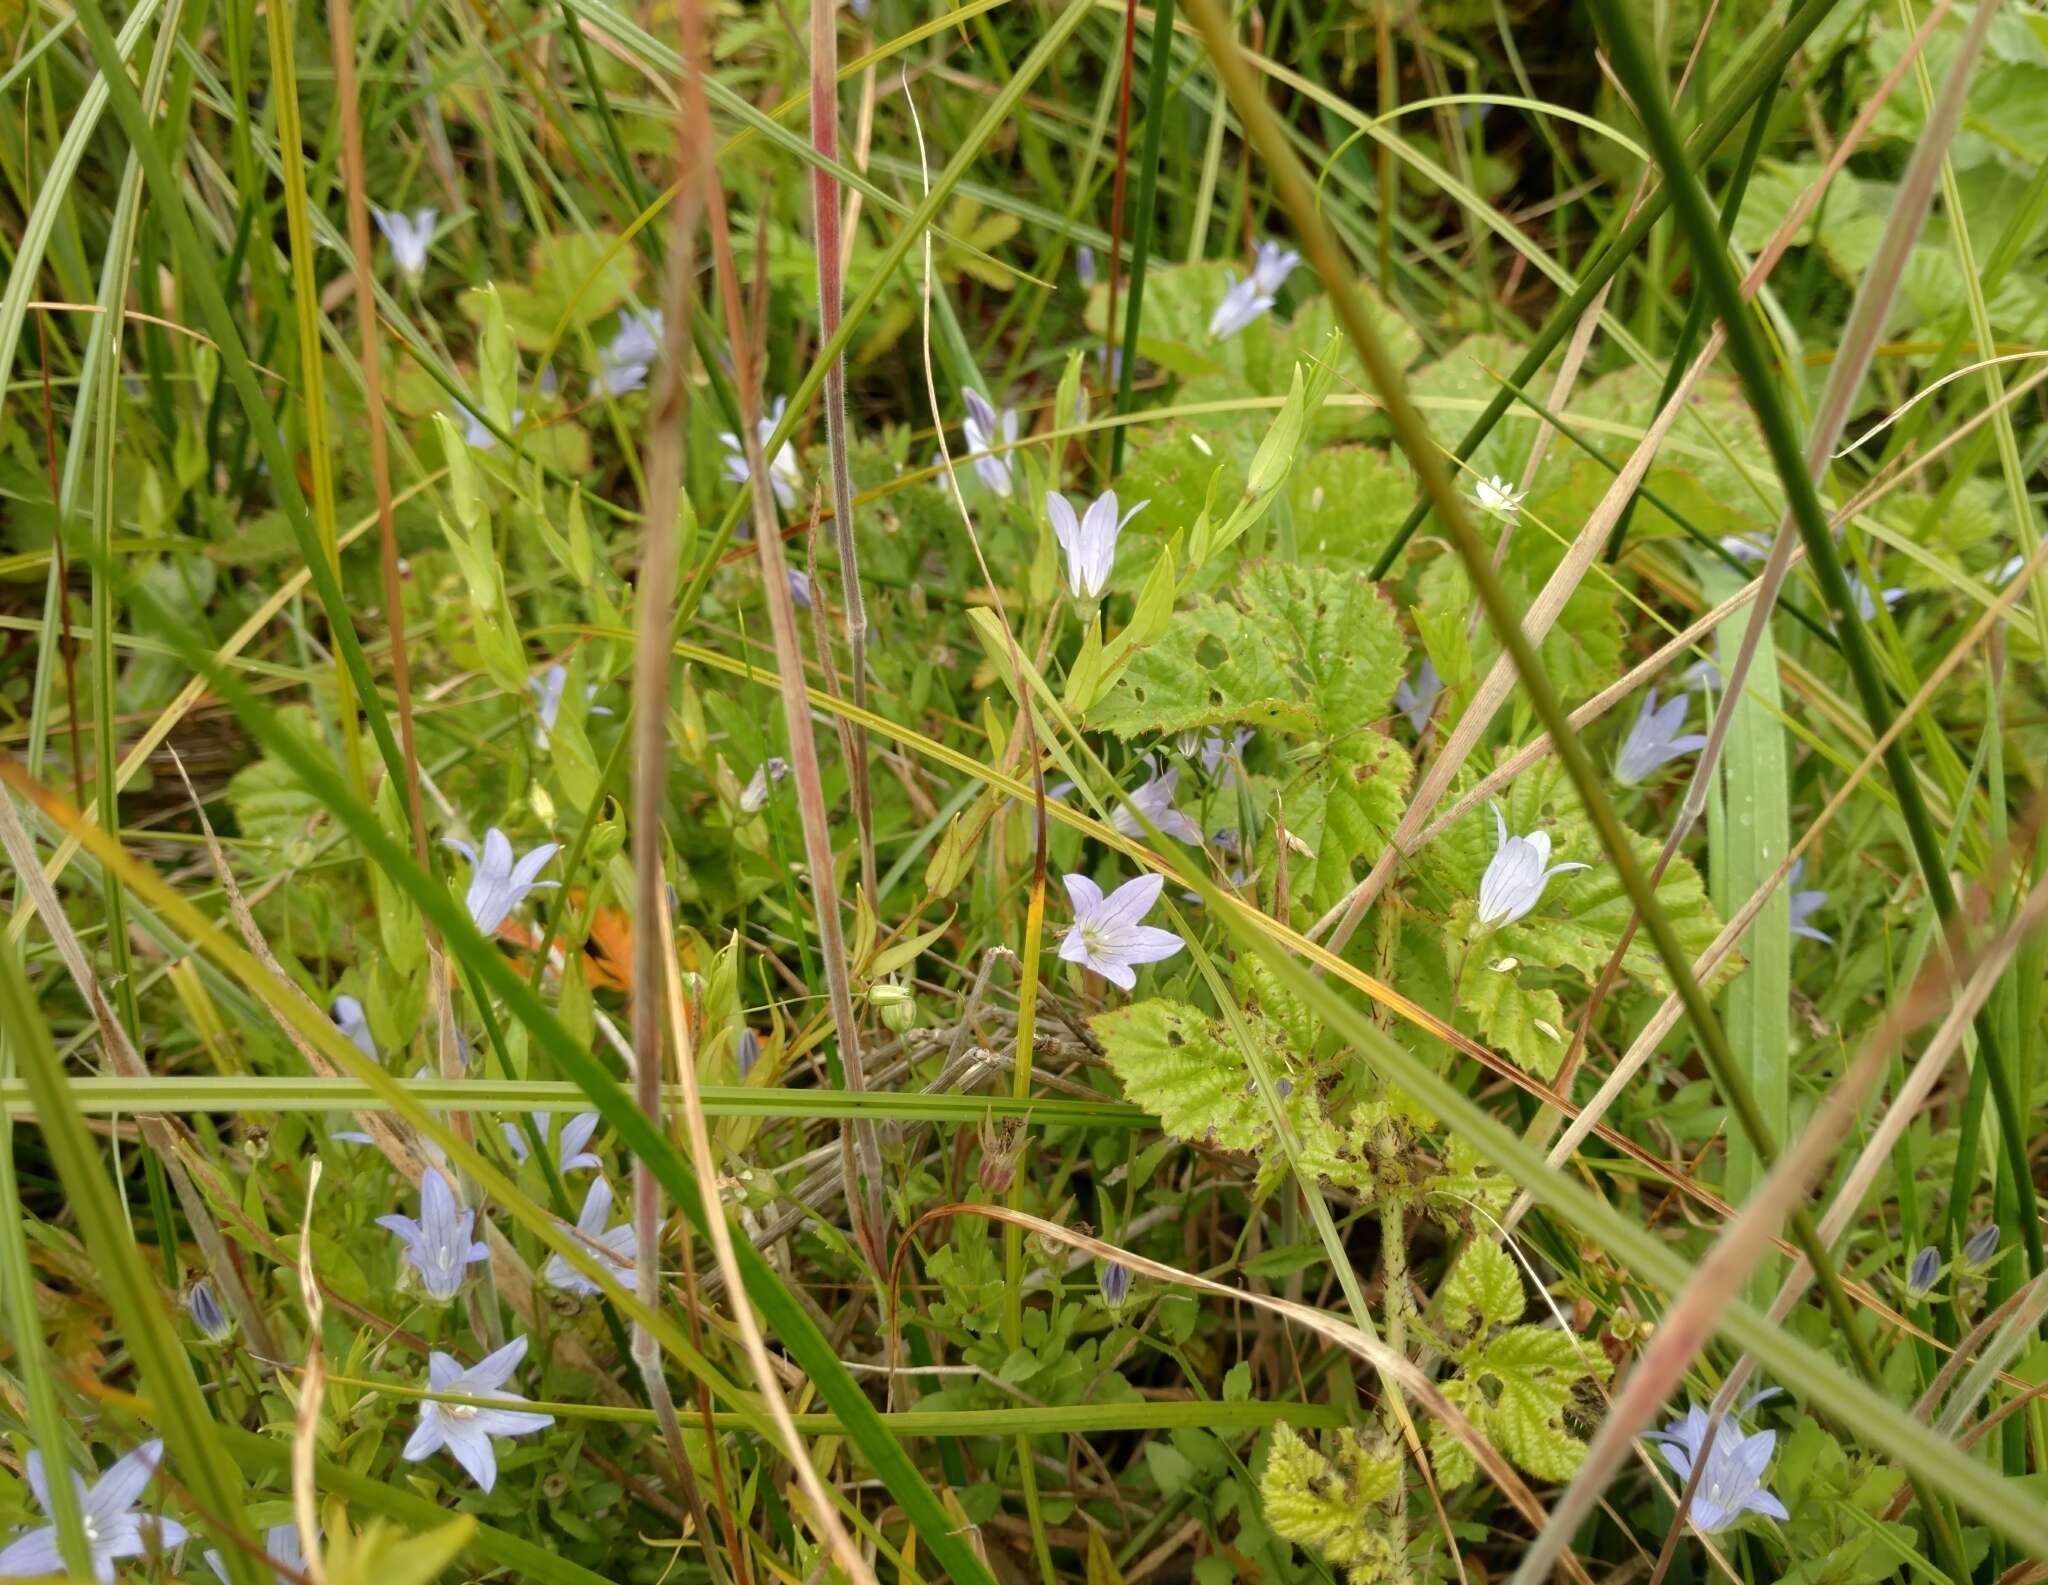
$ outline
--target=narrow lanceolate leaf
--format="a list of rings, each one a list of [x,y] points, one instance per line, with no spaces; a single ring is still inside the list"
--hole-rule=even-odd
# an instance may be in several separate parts
[[[1726,917],[1777,871],[1790,847],[1788,760],[1775,646],[1767,628],[1756,650],[1742,697],[1737,701],[1720,768],[1719,797],[1709,803],[1709,872],[1715,911]],[[1722,993],[1730,1037],[1768,1123],[1779,1138],[1787,1138],[1790,1124],[1790,1054],[1791,948],[1789,888],[1774,893],[1738,947],[1748,965]],[[1764,1168],[1746,1139],[1729,1139],[1726,1199],[1739,1207],[1762,1179]],[[1725,598],[1742,581],[1723,567],[1706,570],[1702,583],[1709,599]],[[1753,1302],[1767,1303],[1781,1275],[1776,1260],[1761,1264],[1750,1290]],[[1729,665],[1734,638],[1731,632],[1720,660]]]

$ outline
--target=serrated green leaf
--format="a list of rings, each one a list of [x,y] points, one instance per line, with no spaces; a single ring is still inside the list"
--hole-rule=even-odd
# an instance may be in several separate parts
[[[1224,1030],[1197,1007],[1156,998],[1095,1016],[1089,1023],[1103,1043],[1106,1059],[1132,1101],[1159,1116],[1163,1130],[1188,1141],[1206,1141],[1225,1149],[1254,1149],[1264,1134],[1264,1106],[1249,1091],[1251,1081],[1246,1063]]]
[[[1115,686],[1090,712],[1089,725],[1129,738],[1140,734],[1170,733],[1240,721],[1270,726],[1300,720],[1296,687],[1269,635],[1228,602],[1204,601],[1192,610],[1176,614],[1161,640],[1137,652]]]
[[[1469,1243],[1445,1282],[1440,1301],[1446,1324],[1462,1330],[1477,1321],[1481,1330],[1518,1321],[1527,1305],[1519,1269],[1510,1255],[1495,1240],[1477,1239]]]
[[[1472,1016],[1484,1041],[1502,1051],[1526,1071],[1546,1080],[1554,1077],[1562,1063],[1568,1041],[1561,1001],[1554,990],[1523,985],[1520,959],[1494,954],[1497,936],[1470,952],[1459,987],[1459,1006]],[[1470,900],[1462,902],[1454,917],[1470,914]],[[1453,953],[1464,951],[1462,938],[1450,943]]]

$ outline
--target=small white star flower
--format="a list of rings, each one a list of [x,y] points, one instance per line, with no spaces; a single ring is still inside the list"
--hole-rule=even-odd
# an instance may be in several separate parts
[[[1527,491],[1517,491],[1497,474],[1477,482],[1474,493],[1480,509],[1489,515],[1503,519],[1511,519],[1520,508]]]
[[[528,1338],[520,1335],[466,1371],[454,1357],[436,1350],[429,1355],[428,1390],[489,1401],[480,1405],[423,1401],[419,1424],[401,1452],[407,1462],[420,1462],[445,1448],[486,1493],[494,1487],[498,1461],[491,1438],[528,1435],[553,1425],[553,1415],[495,1406],[528,1403],[526,1398],[501,1390],[527,1352]]]
[[[395,263],[408,281],[417,284],[424,272],[438,216],[436,208],[426,207],[410,213],[380,209],[373,206],[371,211],[376,224],[386,240]]]
[[[1140,923],[1160,896],[1164,877],[1152,872],[1125,883],[1107,898],[1090,878],[1075,873],[1063,879],[1076,917],[1060,946],[1059,957],[1099,973],[1125,991],[1135,987],[1134,966],[1164,960],[1181,951],[1185,942],[1173,932]]]
[[[515,861],[511,843],[501,830],[493,826],[486,833],[482,857],[467,843],[455,838],[444,838],[444,844],[469,859],[473,871],[465,902],[476,928],[486,936],[492,935],[533,890],[555,888],[558,882],[539,882],[535,878],[559,849],[558,843],[542,843]]]
[[[1634,786],[1671,761],[1703,748],[1708,740],[1704,734],[1680,732],[1689,709],[1689,696],[1682,692],[1660,705],[1655,687],[1645,697],[1616,761],[1615,778],[1625,786]]]
[[[964,392],[968,414],[963,423],[963,434],[976,475],[987,489],[1006,500],[1013,492],[1014,477],[1008,451],[1017,442],[1018,416],[1014,409],[997,409],[978,391],[970,387]]]
[[[1498,803],[1492,804],[1497,826],[1497,849],[1482,878],[1478,901],[1478,923],[1489,930],[1522,919],[1539,904],[1550,879],[1557,874],[1590,868],[1586,863],[1570,862],[1547,867],[1550,853],[1550,833],[1538,830],[1525,837],[1509,835]]]
[[[793,511],[801,498],[803,480],[799,462],[792,445],[786,440],[769,463],[770,483],[777,502],[784,511]],[[727,480],[744,485],[751,478],[744,447],[734,432],[721,432],[718,438],[731,454],[724,459],[724,472]],[[763,414],[757,422],[757,433],[764,449],[782,420],[786,409],[786,398],[778,397],[769,412]]]
[[[629,1221],[612,1228],[606,1228],[613,1199],[613,1189],[602,1175],[589,1186],[576,1226],[578,1240],[589,1254],[618,1268],[614,1275],[623,1275],[631,1269],[635,1248],[635,1229]],[[551,1255],[544,1269],[545,1282],[558,1290],[585,1297],[600,1293],[599,1286],[557,1253]]]
[[[142,1445],[116,1462],[89,1487],[76,1469],[70,1472],[95,1577],[100,1585],[114,1585],[117,1560],[143,1555],[150,1547],[165,1549],[187,1540],[188,1530],[176,1521],[134,1511],[162,1461],[163,1442],[158,1438]],[[54,1523],[22,1532],[0,1554],[0,1578],[33,1578],[66,1573]],[[54,1513],[42,1454],[31,1449],[26,1458],[28,1484],[45,1513]]]
[[[442,1304],[451,1301],[460,1290],[469,1264],[488,1258],[488,1245],[472,1238],[476,1215],[474,1208],[458,1208],[453,1192],[440,1170],[429,1170],[422,1177],[419,1220],[395,1213],[379,1217],[376,1222],[399,1237],[404,1245],[403,1260],[416,1269],[427,1297]]]
[[[1119,517],[1119,500],[1115,490],[1104,491],[1078,517],[1072,504],[1060,493],[1047,492],[1046,505],[1056,537],[1066,556],[1069,589],[1077,600],[1095,600],[1103,592],[1113,567],[1117,541],[1124,526],[1150,502],[1142,500]]]

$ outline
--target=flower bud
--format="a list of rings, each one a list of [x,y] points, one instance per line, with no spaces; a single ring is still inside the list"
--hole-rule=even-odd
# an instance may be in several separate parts
[[[207,1280],[202,1278],[193,1283],[185,1295],[185,1307],[195,1323],[209,1342],[216,1344],[226,1343],[236,1330],[234,1321],[223,1312]]]
[[[1910,1296],[1917,1299],[1926,1295],[1932,1288],[1940,1273],[1941,1261],[1938,1249],[1929,1244],[1920,1249],[1914,1256],[1909,1266],[1907,1289]]]
[[[593,863],[602,865],[622,851],[625,840],[625,830],[615,801],[608,798],[603,816],[593,827],[588,849]]]
[[[1991,1261],[1999,1249],[2000,1234],[1997,1224],[1989,1224],[1975,1232],[1965,1244],[1962,1252],[1964,1260],[1970,1264],[1981,1266]]]
[[[1112,1261],[1106,1264],[1100,1272],[1099,1281],[1101,1295],[1105,1304],[1113,1310],[1121,1308],[1127,1300],[1131,1284],[1131,1273],[1129,1268],[1121,1262]]]
[[[892,1031],[899,1034],[910,1028],[916,1017],[916,1000],[913,992],[893,979],[870,986],[867,1000],[879,1011],[883,1024]]]

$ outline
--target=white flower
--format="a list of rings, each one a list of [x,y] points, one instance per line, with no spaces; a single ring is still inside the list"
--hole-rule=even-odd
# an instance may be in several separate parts
[[[791,768],[786,760],[779,756],[772,756],[757,768],[740,795],[739,806],[742,812],[748,814],[756,813],[766,805],[771,787],[787,776]]]
[[[1233,732],[1228,743],[1219,731],[1212,730],[1200,741],[1198,752],[1204,774],[1213,779],[1228,759],[1241,759],[1243,751],[1255,736],[1254,728],[1240,727]]]
[[[1509,836],[1500,807],[1493,803],[1497,829],[1497,849],[1482,878],[1478,901],[1478,923],[1489,930],[1519,920],[1538,906],[1550,878],[1561,873],[1590,868],[1586,863],[1568,862],[1546,868],[1550,853],[1550,835],[1539,829],[1527,837]]]
[[[1793,864],[1787,876],[1790,933],[1831,945],[1833,938],[1807,922],[1812,914],[1827,902],[1828,894],[1825,890],[1799,890],[1806,862],[1803,857]]]
[[[576,1170],[602,1169],[601,1158],[585,1148],[599,1124],[599,1116],[594,1110],[574,1115],[562,1128],[556,1151],[558,1170],[565,1174]],[[524,1131],[513,1121],[501,1122],[501,1132],[515,1160],[523,1164],[529,1159],[530,1151]],[[549,1137],[553,1121],[552,1114],[545,1112],[529,1113],[539,1138],[545,1143]]]
[[[1299,254],[1271,242],[1262,242],[1257,246],[1253,274],[1240,282],[1233,272],[1225,272],[1229,287],[1209,320],[1208,333],[1212,339],[1226,339],[1238,333],[1271,309],[1284,282],[1301,261]]]
[[[330,1018],[338,1030],[356,1046],[358,1050],[373,1061],[378,1059],[378,1053],[363,1004],[351,995],[343,994],[335,997],[330,1007]]]
[[[1761,1431],[1745,1437],[1732,1417],[1718,1428],[1696,1485],[1689,1513],[1690,1522],[1701,1534],[1715,1534],[1735,1524],[1745,1512],[1755,1512],[1784,1521],[1790,1517],[1782,1503],[1761,1485],[1774,1450],[1775,1431]],[[1683,1418],[1658,1431],[1645,1433],[1645,1439],[1655,1442],[1680,1481],[1691,1481],[1694,1463],[1699,1459],[1709,1426],[1706,1412],[1694,1405]]]
[[[305,1577],[306,1565],[302,1543],[296,1522],[287,1521],[270,1527],[266,1533],[266,1554],[276,1578],[285,1585],[291,1585]],[[218,1550],[207,1550],[204,1555],[208,1567],[226,1585],[229,1577],[222,1555]]]
[[[454,1195],[441,1171],[431,1169],[423,1175],[420,1193],[421,1214],[417,1221],[398,1213],[377,1217],[377,1223],[397,1235],[404,1245],[403,1259],[419,1272],[423,1288],[430,1299],[444,1303],[453,1299],[460,1290],[469,1264],[488,1258],[488,1246],[472,1237],[476,1214],[473,1208],[458,1208]]]
[[[371,211],[377,225],[387,241],[394,260],[403,275],[412,282],[417,284],[425,269],[438,215],[436,208],[427,207],[412,213],[384,210],[373,206]]]
[[[799,462],[791,443],[785,441],[769,464],[770,483],[777,502],[786,511],[793,510],[800,499],[803,481]],[[724,474],[730,481],[743,484],[750,480],[750,472],[743,446],[734,432],[721,432],[718,438],[732,454],[724,459]],[[781,422],[786,409],[786,398],[777,397],[770,411],[757,420],[757,433],[764,450]]]
[[[578,1239],[587,1252],[620,1268],[616,1276],[630,1269],[634,1257],[635,1230],[630,1222],[606,1229],[614,1191],[602,1175],[591,1183],[576,1224]],[[544,1269],[544,1279],[553,1288],[581,1296],[594,1296],[602,1290],[558,1253],[551,1255]]]
[[[1995,586],[2002,586],[2011,581],[2027,563],[2024,555],[2016,554],[2001,565],[1992,575],[1992,580]]]
[[[1871,592],[1860,577],[1852,575],[1847,581],[1857,613],[1865,621],[1874,620],[1877,608]],[[1906,591],[1899,587],[1888,587],[1880,589],[1879,596],[1888,611],[1894,608],[1906,595]]]
[[[534,697],[540,725],[536,737],[537,746],[545,748],[558,718],[567,678],[566,667],[558,663],[549,667],[538,677],[528,677],[528,686]],[[589,705],[586,714],[608,716],[613,713],[608,707]],[[594,683],[585,686],[585,702],[594,699],[599,687]]]
[[[1161,961],[1179,952],[1185,943],[1173,932],[1140,923],[1160,896],[1164,877],[1152,872],[1125,883],[1106,898],[1092,879],[1075,873],[1063,878],[1076,916],[1058,951],[1061,958],[1095,971],[1124,990],[1135,987],[1134,965]]]
[[[812,603],[812,583],[807,573],[796,569],[788,569],[787,574],[788,585],[794,603],[799,609],[809,610]]]
[[[497,445],[497,437],[480,416],[465,404],[457,400],[456,406],[463,420],[463,439],[468,446],[475,450],[490,451]],[[524,419],[524,408],[514,408],[509,428],[516,430]]]
[[[1120,804],[1111,814],[1112,828],[1127,836],[1139,837],[1143,831],[1136,815],[1140,813],[1164,834],[1182,841],[1199,845],[1202,841],[1202,830],[1193,819],[1175,808],[1173,802],[1180,770],[1177,765],[1160,772],[1147,759],[1147,764],[1152,772],[1148,780],[1130,795],[1130,808]]]
[[[1013,471],[1007,450],[1015,444],[1018,432],[1018,415],[1014,409],[995,409],[979,391],[969,387],[964,394],[968,413],[963,423],[963,435],[977,476],[986,487],[1000,497],[1009,498],[1013,488]]]
[[[1045,502],[1055,535],[1066,556],[1069,587],[1076,600],[1094,600],[1106,586],[1114,561],[1117,540],[1124,526],[1150,502],[1142,500],[1119,518],[1117,493],[1113,489],[1100,494],[1079,517],[1064,495],[1048,491]]]
[[[1489,515],[1505,519],[1513,517],[1520,507],[1527,491],[1516,491],[1496,473],[1475,485],[1475,499],[1482,510]]]
[[[1095,285],[1097,275],[1095,255],[1091,247],[1083,243],[1078,247],[1075,258],[1076,275],[1084,290],[1091,289]]]
[[[117,1560],[142,1555],[151,1547],[164,1548],[183,1542],[189,1534],[182,1523],[133,1511],[161,1463],[163,1444],[160,1439],[147,1442],[116,1462],[88,1488],[82,1475],[74,1469],[71,1475],[95,1577],[102,1585],[114,1585]],[[66,1573],[54,1523],[24,1531],[0,1555],[0,1578],[32,1578]],[[40,1453],[31,1449],[26,1458],[28,1484],[45,1513],[54,1513],[44,1464]]]
[[[494,826],[487,831],[481,861],[471,845],[456,838],[444,838],[444,844],[467,857],[474,868],[465,904],[478,930],[487,936],[493,935],[509,915],[533,890],[555,888],[556,882],[538,882],[534,878],[558,850],[558,843],[541,843],[515,862],[510,840]]]
[[[1443,689],[1443,684],[1430,659],[1425,656],[1412,684],[1405,678],[1398,683],[1395,695],[1396,706],[1403,713],[1418,736],[1424,731],[1430,720]]]
[[[419,1463],[445,1447],[485,1492],[494,1487],[497,1465],[491,1438],[531,1434],[554,1424],[553,1416],[546,1413],[442,1402],[422,1401],[420,1423],[403,1449],[402,1458]],[[492,1404],[523,1404],[530,1401],[501,1389],[526,1354],[528,1339],[521,1335],[465,1371],[454,1357],[436,1350],[430,1354],[428,1384],[430,1391],[487,1400]]]
[[[1689,698],[1684,692],[1659,705],[1656,688],[1649,689],[1619,754],[1615,769],[1616,779],[1626,786],[1634,786],[1668,762],[1704,747],[1708,739],[1701,733],[1680,733],[1689,708]]]
[[[615,398],[643,388],[649,371],[661,353],[665,322],[661,310],[643,311],[628,310],[622,315],[618,328],[609,343],[600,351],[600,368],[591,385],[598,396]]]

